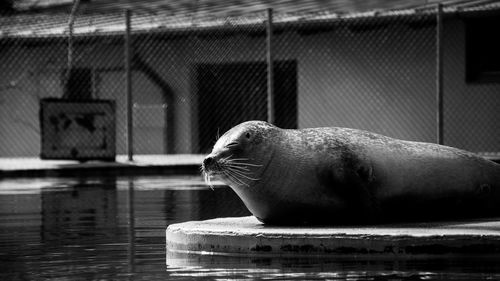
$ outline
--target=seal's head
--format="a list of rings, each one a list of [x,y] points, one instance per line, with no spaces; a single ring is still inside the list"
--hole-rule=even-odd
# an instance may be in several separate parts
[[[273,147],[271,142],[274,136],[277,132],[278,128],[264,121],[248,121],[235,126],[220,137],[214,146],[212,152],[203,160],[202,169],[207,184],[211,186],[210,179],[214,177],[229,185],[234,189],[239,189],[252,186],[259,182],[262,171],[266,165],[273,152]]]

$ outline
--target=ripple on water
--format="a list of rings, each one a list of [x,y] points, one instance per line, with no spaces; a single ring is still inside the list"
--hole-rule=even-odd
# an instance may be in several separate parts
[[[475,258],[426,260],[390,261],[328,258],[324,259],[254,258],[210,256],[196,256],[177,260],[178,266],[166,266],[165,229],[169,224],[192,220],[200,220],[221,217],[250,215],[241,201],[227,186],[219,185],[213,190],[206,187],[201,176],[180,176],[176,177],[137,177],[73,178],[0,180],[0,280],[215,280],[422,280],[449,279],[474,280],[500,279],[500,262],[496,260],[483,260]]]

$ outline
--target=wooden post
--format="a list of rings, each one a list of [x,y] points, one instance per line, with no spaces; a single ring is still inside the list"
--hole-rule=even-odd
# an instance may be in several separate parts
[[[125,65],[126,85],[127,121],[127,149],[128,161],[133,161],[133,105],[131,73],[132,52],[131,48],[131,11],[127,9],[125,13],[126,30],[125,37]]]
[[[442,4],[438,2],[437,6],[436,27],[436,47],[437,51],[436,56],[436,95],[437,107],[436,111],[437,115],[437,144],[444,144],[443,133],[443,69],[443,11]]]
[[[272,48],[273,26],[273,11],[270,7],[267,11],[267,21],[266,30],[267,36],[266,40],[267,44],[267,114],[269,123],[273,124],[275,119],[274,112],[274,73],[273,52]]]

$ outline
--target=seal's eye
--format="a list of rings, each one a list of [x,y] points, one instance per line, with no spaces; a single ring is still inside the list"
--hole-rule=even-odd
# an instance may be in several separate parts
[[[249,139],[250,139],[251,135],[248,131],[245,135],[246,138]]]

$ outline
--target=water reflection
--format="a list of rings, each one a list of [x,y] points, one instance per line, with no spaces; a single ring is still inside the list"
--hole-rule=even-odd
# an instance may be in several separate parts
[[[169,253],[167,271],[171,272],[171,276],[185,277],[190,276],[204,277],[209,279],[217,277],[226,280],[235,280],[235,278],[278,280],[286,279],[303,280],[322,280],[326,279],[335,280],[444,280],[456,279],[467,280],[497,280],[500,276],[499,257],[491,257],[485,258],[471,257],[455,258],[445,257],[425,259],[421,258],[407,258],[393,259],[386,257],[369,258],[361,256],[344,257],[340,256],[328,257],[301,257],[293,258],[265,257],[221,256]]]
[[[199,220],[221,217],[250,215],[239,199],[229,188],[220,186],[212,190],[205,187],[200,177],[179,176],[175,177],[127,177],[9,180],[0,181],[0,280],[145,280],[240,279],[270,279],[321,280],[326,279],[343,280],[347,279],[366,280],[420,280],[445,278],[476,279],[500,278],[500,263],[498,259],[479,259],[475,257],[465,259],[405,260],[363,260],[358,257],[344,258],[306,258],[234,257],[222,256],[170,254],[166,266],[165,229],[169,224],[191,220]]]
[[[116,180],[110,179],[106,179],[104,182],[89,184],[82,179],[70,188],[65,188],[61,190],[43,190],[41,193],[41,204],[42,226],[41,233],[43,242],[51,242],[68,241],[88,237],[106,236],[111,239],[117,238],[117,199]]]
[[[135,264],[136,262],[135,258],[136,254],[135,245],[135,206],[134,201],[135,203],[135,195],[134,197],[135,192],[134,181],[129,179],[128,184],[128,194],[127,192],[128,198],[128,242],[129,272],[135,272],[136,270]]]

